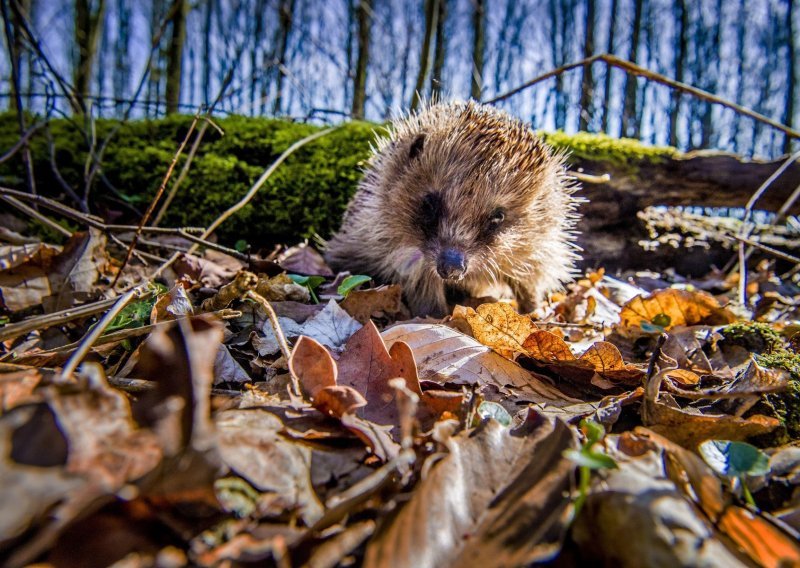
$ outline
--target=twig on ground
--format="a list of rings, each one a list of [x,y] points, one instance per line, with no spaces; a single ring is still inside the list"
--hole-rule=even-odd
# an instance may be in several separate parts
[[[261,306],[267,314],[282,353],[288,366],[291,357],[291,352],[288,343],[282,330],[276,314],[269,301],[252,290],[250,290],[244,296],[251,299]],[[301,392],[298,378],[290,372],[292,387],[294,394],[300,396]]]
[[[739,274],[738,293],[738,300],[741,305],[746,305],[746,262],[752,252],[752,248],[747,250],[744,240],[752,234],[752,228],[748,223],[756,203],[778,177],[780,177],[788,167],[800,158],[800,150],[792,155],[764,181],[758,189],[753,194],[746,204],[742,224],[736,239],[739,240],[737,249]]]
[[[42,330],[53,326],[62,324],[98,313],[113,305],[117,300],[117,298],[111,298],[76,307],[38,316],[32,317],[19,322],[0,327],[0,341],[4,341],[15,338],[25,333],[36,330]]]
[[[130,290],[118,298],[111,308],[81,341],[79,347],[70,357],[56,380],[58,382],[68,382],[72,380],[72,375],[77,367],[97,340],[125,306],[135,299],[141,298],[147,291],[147,285],[140,285]]]
[[[23,203],[14,197],[5,195],[0,195],[0,199],[2,199],[30,216],[34,219],[45,225],[55,231],[67,237],[71,237],[72,233],[68,230],[34,209]]]
[[[244,197],[237,203],[224,212],[202,234],[200,239],[205,240],[226,220],[248,204],[278,167],[293,153],[305,145],[340,128],[339,126],[320,131],[299,140],[293,144],[278,157],[265,171],[248,191]],[[174,253],[168,261],[158,268],[151,278],[155,278],[159,275],[176,261],[179,255]],[[190,248],[187,254],[192,254],[196,251],[199,243]]]
[[[128,225],[106,224],[98,217],[74,209],[55,201],[39,195],[32,195],[5,187],[0,187],[0,197],[9,196],[22,200],[31,201],[48,208],[74,221],[107,233],[116,232],[136,231],[140,226]],[[248,261],[248,256],[233,249],[206,240],[191,233],[204,233],[204,228],[194,227],[172,228],[145,226],[141,228],[142,233],[149,233],[179,236],[194,243],[229,255],[243,261]],[[152,246],[165,246],[160,244],[139,240],[143,243]]]
[[[731,238],[751,247],[757,248],[776,257],[793,263],[800,264],[800,258],[789,254],[769,246],[738,235],[732,235]]]

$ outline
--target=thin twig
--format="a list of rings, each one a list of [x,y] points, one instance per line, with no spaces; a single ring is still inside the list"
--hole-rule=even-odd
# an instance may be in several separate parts
[[[58,382],[69,382],[75,370],[97,340],[114,319],[132,300],[142,297],[147,291],[147,284],[133,288],[118,298],[112,307],[80,342],[80,346],[70,357],[56,380]]]
[[[71,237],[72,233],[68,230],[34,209],[28,206],[12,196],[1,195],[0,198],[4,200],[46,226],[59,233],[67,237]]]
[[[4,163],[14,156],[22,147],[26,145],[31,136],[39,130],[46,123],[44,122],[43,122],[30,126],[24,134],[7,152],[0,157],[0,164]]]
[[[32,195],[5,187],[0,187],[0,197],[9,196],[22,200],[31,201],[57,212],[66,217],[84,225],[97,229],[106,233],[136,231],[140,226],[130,225],[106,224],[98,217],[78,211],[63,204],[39,195]],[[229,255],[243,261],[248,261],[248,256],[235,250],[204,239],[191,233],[203,233],[205,229],[198,227],[173,228],[145,226],[140,228],[142,233],[148,233],[170,235],[175,235],[197,244]],[[139,241],[150,246],[164,246],[144,241]]]
[[[748,223],[756,203],[763,195],[776,179],[781,176],[786,169],[797,160],[800,159],[800,150],[792,155],[764,181],[758,189],[753,194],[746,204],[742,223],[737,238],[739,241],[737,249],[739,274],[738,293],[739,303],[744,306],[747,300],[746,281],[747,274],[746,263],[753,249],[746,250],[746,243],[743,241],[752,234],[752,228]]]
[[[590,65],[600,60],[610,66],[619,68],[634,76],[641,76],[645,78],[689,94],[699,99],[720,105],[758,121],[769,125],[793,138],[800,138],[800,132],[788,126],[747,108],[696,87],[671,79],[630,62],[609,54],[599,54],[592,57],[562,66],[541,75],[519,86],[488,101],[487,104],[493,104],[507,99],[540,82],[576,68]]]
[[[244,296],[251,299],[264,309],[267,314],[277,340],[287,364],[291,359],[291,351],[287,341],[279,323],[277,315],[269,302],[262,296],[250,289]],[[294,394],[300,396],[301,392],[299,381],[297,377],[290,372],[292,387]]]
[[[157,191],[140,222],[133,237],[121,266],[114,279],[111,285],[112,290],[115,287],[124,270],[131,258],[133,251],[142,232],[143,227],[147,225],[154,210],[162,195],[178,161],[191,136],[194,131],[199,120],[199,113],[196,114],[186,135],[180,145],[173,158]]]
[[[789,254],[759,242],[737,235],[731,235],[731,238],[736,240],[748,246],[760,249],[776,257],[793,263],[800,264],[800,258]]]
[[[19,322],[0,327],[0,341],[4,341],[15,338],[31,331],[46,329],[53,326],[62,324],[98,313],[113,305],[117,298],[111,298],[95,302],[81,306],[30,318]]]
[[[247,205],[279,166],[292,154],[303,146],[340,128],[339,126],[320,131],[310,135],[294,143],[277,158],[272,164],[258,179],[242,199],[227,210],[214,221],[203,234],[201,238],[206,239],[226,220]],[[191,253],[197,248],[193,247],[190,251]]]
[[[159,225],[176,195],[179,188],[186,177],[195,157],[209,124],[205,120],[198,130],[178,177],[171,187],[159,210],[155,216],[152,225],[155,226]]]

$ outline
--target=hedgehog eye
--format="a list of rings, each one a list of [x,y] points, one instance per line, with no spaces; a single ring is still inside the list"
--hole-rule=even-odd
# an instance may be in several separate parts
[[[488,221],[488,229],[491,231],[495,231],[499,229],[502,225],[505,220],[505,210],[502,208],[496,208],[491,214]]]
[[[416,138],[411,145],[409,152],[409,159],[413,160],[419,156],[423,149],[425,141],[425,134],[419,134]]]
[[[418,221],[423,234],[428,238],[432,238],[437,233],[439,222],[444,213],[444,205],[441,195],[435,192],[432,192],[425,195],[422,199],[418,213]]]

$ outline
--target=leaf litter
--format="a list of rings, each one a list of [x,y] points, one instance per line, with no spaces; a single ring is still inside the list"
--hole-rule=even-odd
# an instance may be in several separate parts
[[[729,306],[735,283],[707,285],[717,296],[688,287],[651,290],[592,271],[528,316],[502,302],[456,308],[445,320],[407,320],[399,286],[376,286],[367,275],[333,275],[313,247],[301,245],[269,259],[242,260],[214,251],[182,255],[163,273],[163,283],[117,311],[98,338],[86,339],[119,294],[108,287],[117,269],[101,232],[78,234],[62,248],[37,243],[0,248],[0,292],[8,323],[0,329],[0,491],[4,505],[0,520],[0,557],[5,565],[200,565],[520,566],[543,562],[651,565],[787,566],[800,564],[800,476],[797,323],[754,303],[760,322],[749,321]],[[60,371],[76,357],[83,363],[72,376]]]

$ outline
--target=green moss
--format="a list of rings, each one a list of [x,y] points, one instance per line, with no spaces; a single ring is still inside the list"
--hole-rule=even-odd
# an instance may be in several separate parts
[[[721,330],[725,343],[732,345],[738,345],[753,353],[771,353],[774,351],[783,351],[784,342],[780,334],[770,325],[766,323],[741,321],[725,327]]]
[[[291,243],[316,234],[327,236],[337,229],[342,214],[360,178],[363,161],[368,157],[377,125],[352,121],[335,132],[312,142],[295,152],[274,173],[250,204],[218,228],[217,236],[229,245],[243,238],[255,246],[282,242]],[[322,128],[317,126],[276,119],[231,116],[214,120],[224,132],[222,136],[213,128],[208,128],[191,167],[162,226],[207,226],[226,209],[238,201],[279,155],[295,142]],[[178,147],[185,137],[192,122],[191,116],[172,116],[164,119],[136,121],[122,125],[112,120],[97,120],[96,125],[97,139],[103,141],[113,130],[114,134],[103,155],[103,174],[116,190],[116,195],[100,179],[94,183],[90,200],[92,210],[112,215],[123,213],[122,220],[134,221],[121,200],[144,210],[158,189]],[[82,192],[88,144],[74,123],[61,119],[50,121],[49,129],[56,149],[55,160],[61,175],[74,188]],[[30,140],[39,192],[60,198],[60,187],[52,171],[47,137],[42,130]],[[7,185],[25,187],[21,160],[15,159],[0,165],[0,180]],[[3,113],[0,117],[0,147],[12,147],[18,138],[14,115]],[[176,180],[186,155],[179,159],[172,181]]]
[[[579,132],[575,134],[567,134],[562,131],[538,133],[552,146],[569,152],[571,161],[584,160],[603,163],[625,169],[635,170],[644,163],[660,163],[678,154],[678,150],[672,147],[652,146],[646,145],[637,140],[628,138],[615,138],[602,134],[595,134],[584,132]]]

